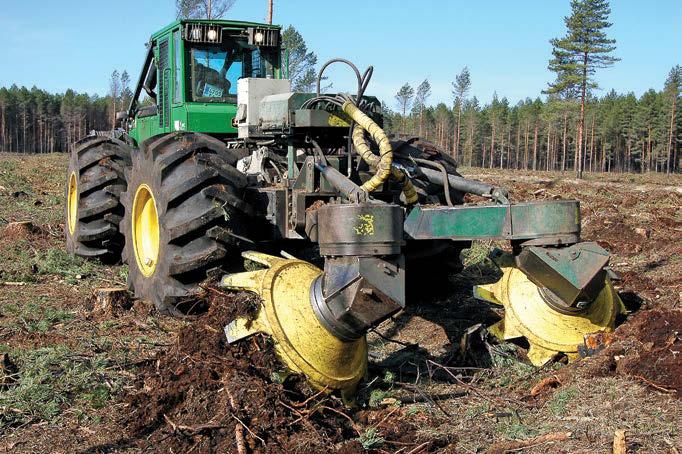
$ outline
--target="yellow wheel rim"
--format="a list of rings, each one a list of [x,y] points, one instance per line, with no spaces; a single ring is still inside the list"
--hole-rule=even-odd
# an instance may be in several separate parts
[[[75,172],[72,172],[69,177],[68,185],[67,206],[67,216],[68,228],[71,235],[73,235],[75,231],[77,219],[78,197],[78,180]]]
[[[135,194],[132,211],[132,241],[137,264],[143,275],[149,277],[154,273],[158,259],[159,247],[159,228],[158,217],[155,200],[151,190],[146,184],[142,184],[138,188]]]

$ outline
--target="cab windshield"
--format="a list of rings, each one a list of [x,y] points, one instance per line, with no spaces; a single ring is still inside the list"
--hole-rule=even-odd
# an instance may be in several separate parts
[[[232,47],[208,45],[192,47],[190,51],[191,63],[191,99],[196,102],[223,102],[236,103],[237,93],[237,81],[244,77],[274,77],[274,66],[266,55],[261,55],[260,49],[239,43],[234,43]]]

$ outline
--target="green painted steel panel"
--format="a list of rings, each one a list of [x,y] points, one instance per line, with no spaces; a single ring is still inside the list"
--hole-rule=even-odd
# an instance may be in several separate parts
[[[405,231],[412,237],[416,239],[447,238],[475,239],[480,238],[503,238],[508,222],[508,206],[490,205],[492,206],[440,208],[427,208],[417,207],[412,210],[405,221]]]
[[[556,236],[566,242],[574,242],[579,240],[580,229],[579,202],[570,201],[533,202],[507,205],[493,205],[446,207],[414,207],[405,220],[405,232],[411,237],[417,239],[455,239],[467,240],[488,238],[522,240]]]

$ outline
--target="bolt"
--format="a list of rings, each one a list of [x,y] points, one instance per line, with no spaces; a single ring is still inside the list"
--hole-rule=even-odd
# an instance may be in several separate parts
[[[154,262],[151,258],[147,258],[145,261],[145,266],[151,266]]]
[[[581,310],[585,309],[590,306],[590,302],[586,301],[578,301],[576,304],[576,308]]]

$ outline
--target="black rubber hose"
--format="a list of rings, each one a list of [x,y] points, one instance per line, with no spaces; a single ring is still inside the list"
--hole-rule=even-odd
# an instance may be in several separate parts
[[[448,183],[451,188],[467,193],[478,195],[484,197],[491,198],[501,203],[508,203],[506,190],[479,181],[467,179],[456,175],[448,174]],[[419,171],[431,182],[442,185],[444,184],[444,178],[441,172],[433,169],[424,168],[420,166]]]
[[[331,60],[330,60],[323,65],[318,75],[317,82],[317,87],[316,94],[319,98],[321,91],[321,83],[323,74],[327,67],[334,63],[343,63],[351,67],[356,74],[358,89],[357,91],[358,95],[362,93],[362,87],[363,81],[360,72],[357,67],[353,63],[348,60],[340,58],[336,58]]]

